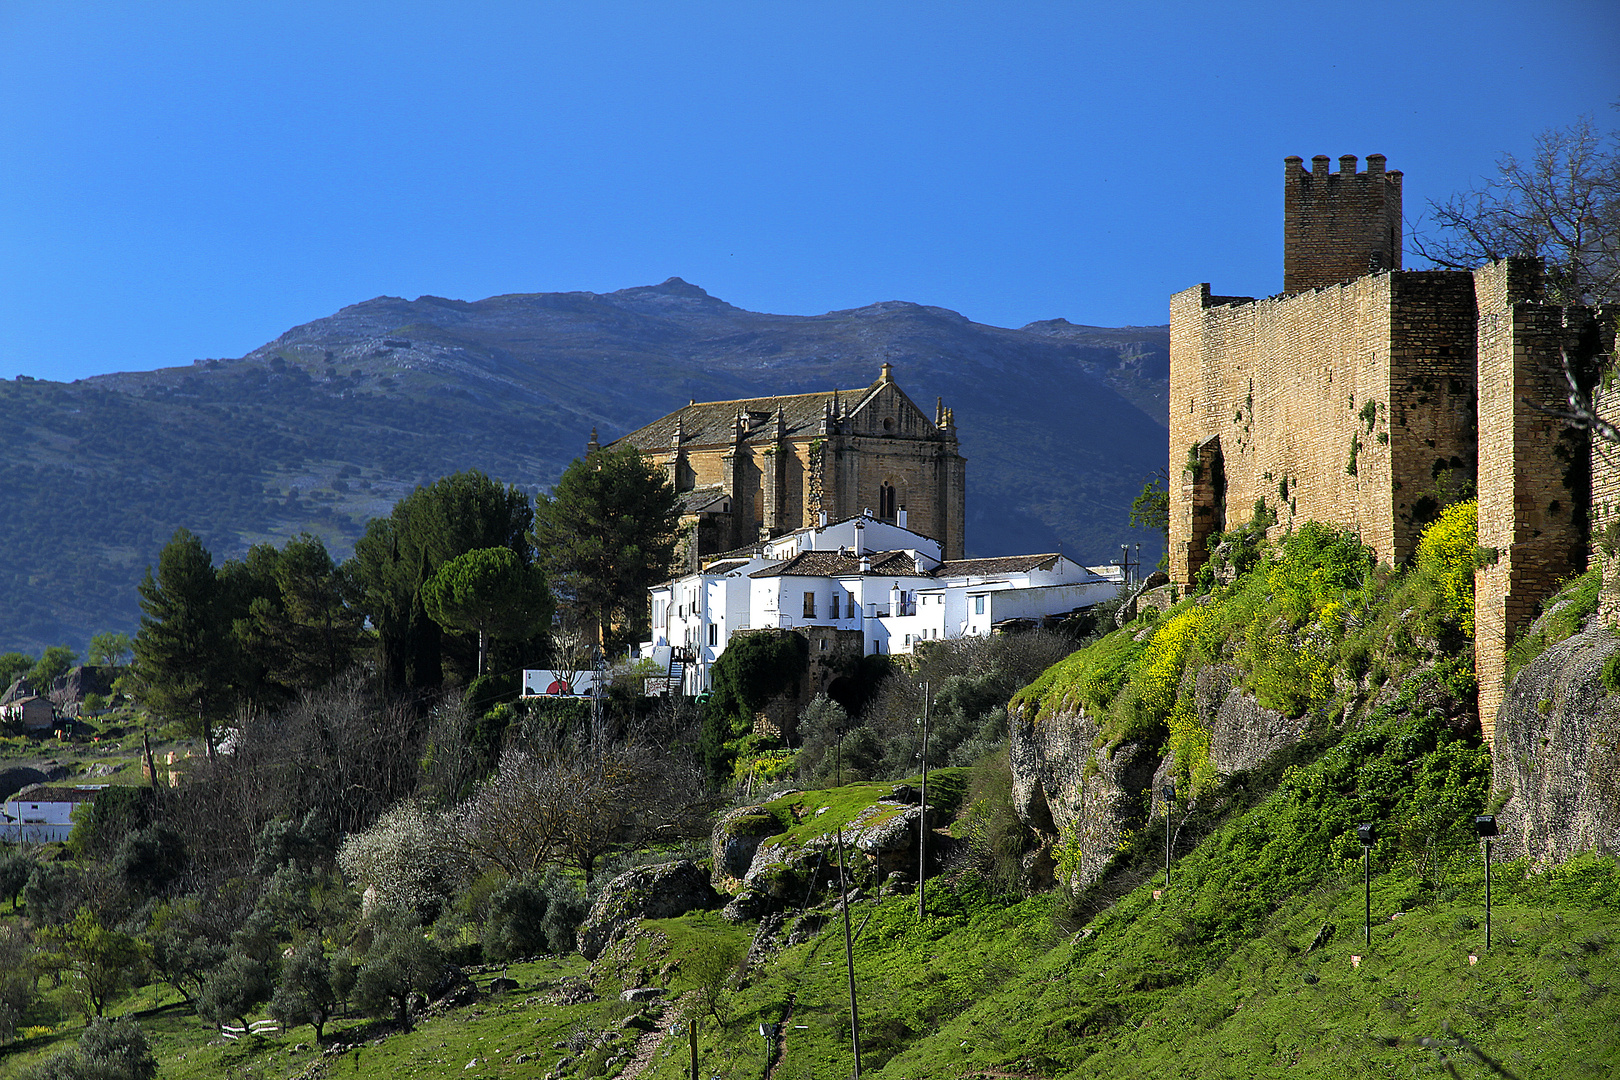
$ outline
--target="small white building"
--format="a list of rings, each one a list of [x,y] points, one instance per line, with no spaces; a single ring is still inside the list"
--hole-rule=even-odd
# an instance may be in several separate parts
[[[43,696],[34,695],[15,698],[0,707],[0,722],[18,725],[28,732],[47,731],[56,724],[56,712],[50,700]]]
[[[892,524],[866,516],[810,527],[711,561],[704,569],[650,589],[652,637],[641,648],[641,656],[669,655],[671,648],[687,660],[679,675],[685,692],[692,695],[710,687],[710,670],[736,631],[763,629],[857,631],[865,654],[908,653],[924,641],[988,635],[1003,626],[1025,620],[1038,623],[1115,597],[1124,581],[1117,567],[1086,568],[1061,553],[941,562],[939,542],[905,529],[903,519]]]
[[[93,801],[109,784],[71,786],[39,784],[21,790],[0,807],[0,840],[11,843],[42,843],[67,840],[73,828],[72,812],[80,803]]]

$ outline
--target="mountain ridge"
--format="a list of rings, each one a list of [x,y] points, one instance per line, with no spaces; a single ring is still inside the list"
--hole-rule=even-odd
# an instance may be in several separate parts
[[[0,548],[10,553],[0,577],[0,650],[63,643],[79,648],[99,629],[133,630],[138,618],[134,585],[177,526],[192,528],[219,558],[238,557],[250,544],[312,531],[343,556],[365,523],[415,486],[460,469],[477,468],[534,494],[548,487],[596,429],[604,443],[693,400],[722,400],[868,384],[887,360],[906,392],[923,404],[938,396],[955,409],[968,463],[968,550],[984,554],[1063,548],[1093,562],[1114,557],[1120,543],[1141,540],[1147,561],[1158,557],[1158,537],[1125,529],[1129,500],[1166,458],[1168,327],[1094,328],[1048,319],[1021,330],[977,323],[950,309],[894,299],[813,316],[750,312],[675,277],[613,292],[509,293],[468,302],[436,296],[372,297],[292,328],[246,355],[142,372],[113,372],[65,384],[24,378],[0,385]]]

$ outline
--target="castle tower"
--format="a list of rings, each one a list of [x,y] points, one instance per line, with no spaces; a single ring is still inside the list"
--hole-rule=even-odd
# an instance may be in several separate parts
[[[1402,269],[1402,172],[1385,170],[1385,156],[1369,154],[1365,173],[1356,172],[1356,156],[1340,156],[1338,172],[1330,172],[1330,159],[1325,155],[1314,156],[1311,169],[1306,171],[1299,156],[1285,158],[1284,229],[1284,293],[1293,293],[1347,281],[1372,272]]]

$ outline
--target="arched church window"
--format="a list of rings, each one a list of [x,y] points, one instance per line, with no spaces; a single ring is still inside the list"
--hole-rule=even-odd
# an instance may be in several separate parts
[[[879,517],[886,520],[893,520],[896,515],[896,491],[893,485],[886,480],[880,488],[879,497]]]

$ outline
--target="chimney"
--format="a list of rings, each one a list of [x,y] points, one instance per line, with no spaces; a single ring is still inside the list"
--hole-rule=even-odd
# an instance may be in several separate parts
[[[907,510],[902,506],[897,509],[896,523],[899,528],[903,529],[907,528]]]
[[[818,527],[821,529],[825,529],[828,524],[828,515],[827,511],[823,509],[818,512]]]
[[[855,535],[854,554],[858,557],[865,555],[864,540],[864,520],[857,520],[855,523]]]
[[[872,569],[871,557],[862,553],[859,558],[859,569],[861,573],[870,573]]]

